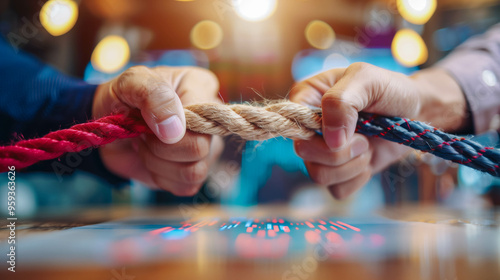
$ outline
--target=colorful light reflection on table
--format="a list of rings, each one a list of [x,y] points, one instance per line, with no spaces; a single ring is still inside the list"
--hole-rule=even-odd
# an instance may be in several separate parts
[[[385,243],[385,237],[376,233],[370,233],[365,237],[361,228],[337,219],[327,219],[289,220],[282,218],[267,218],[263,219],[242,218],[223,221],[216,219],[210,219],[193,222],[189,221],[184,221],[176,225],[162,227],[148,231],[147,236],[169,240],[178,240],[186,238],[200,230],[227,232],[223,235],[231,236],[234,241],[234,252],[241,258],[271,258],[275,259],[284,257],[289,251],[289,247],[300,244],[306,247],[319,244],[324,247],[335,247],[331,254],[338,257],[345,254],[346,246],[368,246],[372,248],[382,247]]]
[[[396,221],[378,216],[340,217],[327,215],[304,219],[280,217],[243,216],[233,217],[226,215],[205,216],[186,220],[178,216],[162,217],[157,215],[153,217],[141,216],[130,217],[125,219],[42,234],[37,234],[23,239],[18,253],[23,256],[23,263],[32,266],[79,266],[91,264],[101,266],[118,266],[142,263],[197,263],[197,267],[210,264],[222,266],[226,263],[248,261],[260,263],[285,265],[302,260],[309,256],[321,256],[321,262],[365,262],[382,261],[397,258],[418,257],[423,253],[445,259],[460,257],[467,257],[471,250],[476,253],[473,257],[496,258],[498,254],[498,229],[471,225],[459,226],[413,222]]]

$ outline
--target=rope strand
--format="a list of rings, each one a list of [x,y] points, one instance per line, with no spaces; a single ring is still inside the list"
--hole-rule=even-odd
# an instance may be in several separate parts
[[[266,106],[255,106],[242,104],[226,105],[215,103],[196,104],[185,107],[187,129],[199,133],[224,136],[237,135],[246,140],[264,140],[280,136],[290,138],[309,139],[321,129],[321,111],[286,101],[268,103]],[[70,128],[52,132],[40,138],[20,141],[12,145],[0,147],[0,172],[8,172],[8,166],[14,166],[19,170],[40,161],[57,158],[68,152],[78,152],[88,148],[95,148],[112,142],[116,140],[136,137],[144,133],[152,133],[139,115],[132,112],[130,115],[119,114],[104,117],[94,121],[75,125]],[[449,134],[421,122],[397,117],[386,117],[360,112],[356,131],[367,136],[379,137],[408,146],[421,151],[431,153],[439,157],[483,171],[495,176],[500,176],[500,151],[490,147],[485,147],[474,141]]]

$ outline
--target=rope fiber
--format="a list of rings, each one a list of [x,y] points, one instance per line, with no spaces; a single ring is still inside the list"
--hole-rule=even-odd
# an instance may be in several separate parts
[[[187,128],[193,132],[223,136],[237,135],[246,140],[264,140],[280,136],[297,139],[307,139],[320,132],[322,120],[320,109],[312,109],[305,106],[287,101],[269,102],[261,106],[244,104],[225,105],[216,103],[206,103],[191,105],[184,108]],[[132,138],[145,133],[152,133],[136,110],[128,114],[115,114],[85,123],[75,125],[69,128],[52,132],[40,138],[20,141],[10,146],[0,146],[0,172],[7,172],[9,166],[14,166],[18,169],[22,169],[38,162],[57,158],[68,152],[77,152],[90,148],[96,148],[119,139]],[[431,153],[437,156],[500,177],[500,151],[491,147],[485,147],[474,141],[446,133],[422,122],[398,117],[387,117],[361,112],[358,119],[356,131],[367,136],[378,137],[405,145],[420,151]]]

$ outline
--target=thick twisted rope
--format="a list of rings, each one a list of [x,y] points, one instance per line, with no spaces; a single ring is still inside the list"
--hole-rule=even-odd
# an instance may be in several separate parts
[[[282,101],[260,106],[256,106],[240,104],[228,105],[213,103],[198,104],[185,107],[187,128],[193,132],[225,136],[237,135],[246,140],[262,140],[278,137],[308,139],[321,130],[321,111],[290,102]],[[20,141],[12,145],[0,147],[0,172],[8,172],[8,166],[15,166],[18,170],[40,161],[57,158],[68,152],[77,152],[107,144],[119,139],[136,137],[144,133],[152,133],[142,119],[139,114],[132,113],[128,115],[122,114],[107,116],[94,121],[75,125],[67,129],[52,132],[40,138]],[[369,136],[378,137],[405,145],[421,151],[431,153],[439,157],[483,171],[495,176],[499,176],[500,151],[490,147],[485,147],[476,142],[446,133],[421,122],[397,117],[387,117],[364,113],[359,113],[357,132]]]

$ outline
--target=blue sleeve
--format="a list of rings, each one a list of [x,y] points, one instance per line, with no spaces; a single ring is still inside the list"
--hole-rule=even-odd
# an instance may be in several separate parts
[[[81,80],[67,76],[27,54],[22,52],[16,52],[0,35],[0,145],[5,145],[21,138],[27,139],[42,136],[51,131],[66,128],[76,123],[86,122],[91,116],[93,97],[97,86],[88,84]],[[96,149],[82,157],[82,162],[76,167],[100,176],[112,183],[119,183],[123,181],[106,170],[100,159]],[[27,171],[46,171],[59,173],[70,174],[74,171],[72,167],[65,168],[63,160],[58,160],[58,169],[54,166],[55,161],[46,161],[27,169]]]

